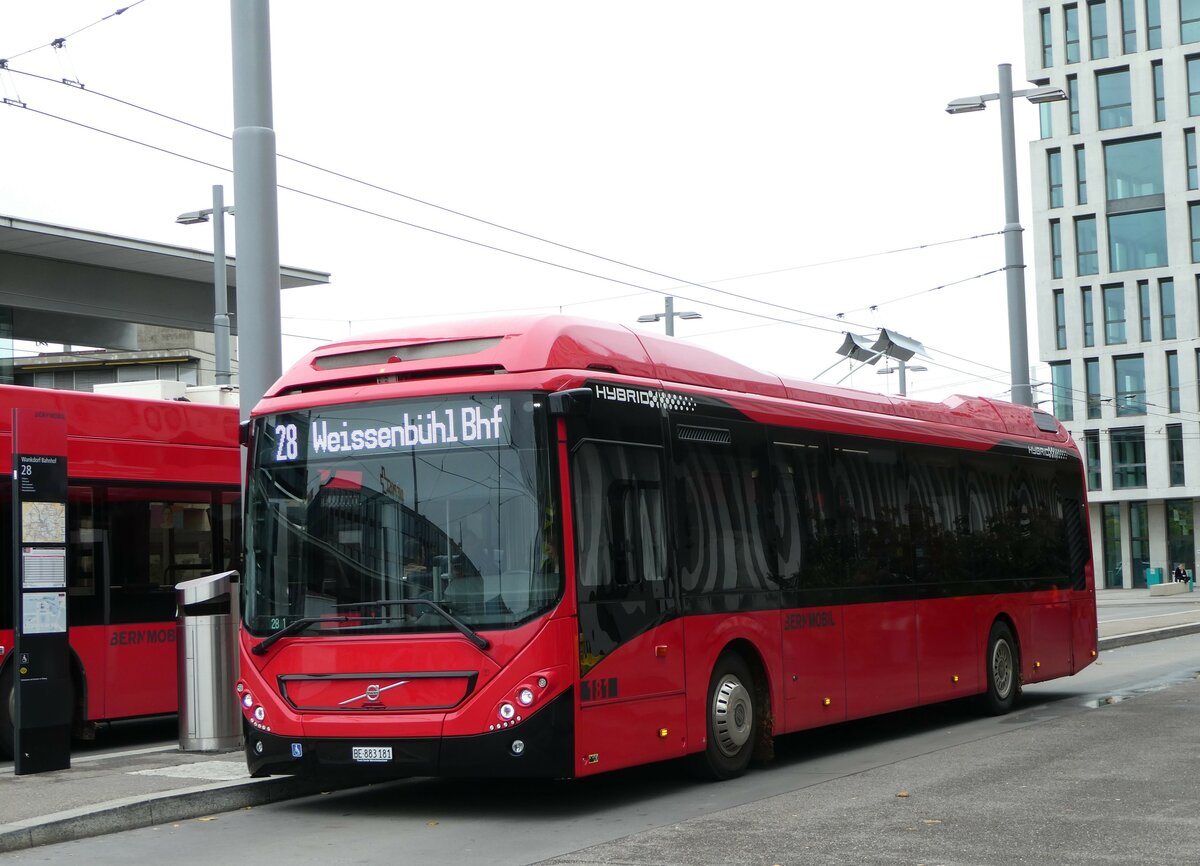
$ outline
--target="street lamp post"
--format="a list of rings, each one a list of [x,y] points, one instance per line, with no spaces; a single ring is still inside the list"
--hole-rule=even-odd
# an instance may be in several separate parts
[[[180,224],[195,224],[208,222],[217,213],[221,217],[212,219],[213,229],[214,289],[214,348],[217,385],[231,386],[230,337],[230,320],[228,310],[228,297],[224,229],[224,213],[234,214],[234,208],[223,206],[223,185],[213,185],[213,208],[181,214],[175,221]]]
[[[1035,104],[1065,100],[1067,95],[1061,88],[1045,86],[1017,91],[1012,91],[1011,64],[999,64],[999,92],[952,100],[945,110],[952,114],[984,110],[987,101],[998,101],[1001,115],[1002,161],[1005,207],[1005,262],[1009,326],[1012,403],[1031,407],[1032,398],[1029,380],[1028,341],[1026,317],[1022,228],[1019,222],[1014,126],[1012,105],[1014,97],[1023,97]]]
[[[912,372],[925,372],[928,368],[924,366],[916,365],[909,366],[904,359],[897,359],[897,367],[886,366],[876,372],[880,375],[889,375],[893,372],[899,372],[899,381],[898,392],[900,396],[907,396],[907,373]]]
[[[665,312],[640,315],[636,321],[643,323],[647,323],[665,319],[665,332],[667,336],[674,336],[674,329],[673,320],[677,317],[683,319],[699,319],[703,317],[700,313],[691,311],[675,312],[672,296],[665,296]]]

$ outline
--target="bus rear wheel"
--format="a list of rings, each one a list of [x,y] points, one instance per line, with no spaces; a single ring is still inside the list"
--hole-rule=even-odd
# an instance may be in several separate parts
[[[992,625],[988,640],[986,662],[987,689],[983,697],[983,704],[986,711],[993,715],[1001,715],[1011,711],[1020,692],[1020,671],[1019,656],[1011,629],[1004,622],[997,622]]]
[[[755,681],[745,661],[736,653],[727,653],[718,659],[711,678],[706,705],[707,742],[705,751],[695,756],[697,769],[702,776],[717,780],[732,779],[742,774],[750,762],[757,739],[756,734],[760,721],[755,702]]]

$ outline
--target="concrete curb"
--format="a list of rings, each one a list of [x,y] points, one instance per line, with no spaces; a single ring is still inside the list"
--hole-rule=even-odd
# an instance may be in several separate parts
[[[178,791],[120,799],[31,819],[0,825],[0,854],[38,846],[76,840],[177,821],[189,820],[212,814],[287,800],[351,786],[289,777],[264,778],[212,783]]]
[[[1200,632],[1200,623],[1187,623],[1183,624],[1124,634],[1099,639],[1097,648],[1101,651],[1197,633]]]

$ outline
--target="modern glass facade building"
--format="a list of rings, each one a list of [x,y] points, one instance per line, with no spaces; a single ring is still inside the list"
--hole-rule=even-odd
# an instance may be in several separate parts
[[[1161,569],[1166,580],[1177,562],[1195,573],[1200,461],[1200,207],[1196,133],[1200,125],[1200,0],[1024,0],[1027,80],[1064,89],[1067,101],[1041,105],[1041,139],[1031,144],[1032,233],[1040,357],[1050,365],[1053,411],[1075,437],[1086,459],[1098,587],[1145,587],[1148,569]]]

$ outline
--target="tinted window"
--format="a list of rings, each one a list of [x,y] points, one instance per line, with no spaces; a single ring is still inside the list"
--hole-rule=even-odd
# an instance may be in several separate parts
[[[680,582],[683,592],[713,592],[775,589],[774,562],[767,543],[768,500],[764,462],[765,449],[761,431],[752,425],[723,425],[719,441],[701,441],[687,438],[695,428],[677,427],[672,449],[679,518],[677,546]]]

